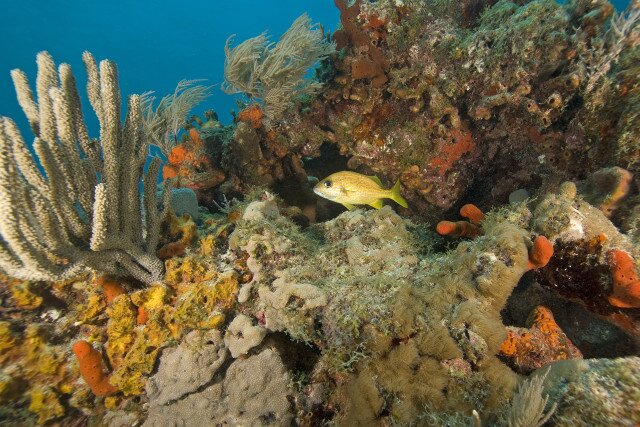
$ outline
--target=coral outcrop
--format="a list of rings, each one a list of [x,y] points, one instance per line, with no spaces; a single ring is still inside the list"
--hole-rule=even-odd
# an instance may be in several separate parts
[[[85,56],[89,98],[101,124],[100,141],[88,138],[73,76],[67,64],[56,69],[47,53],[38,55],[37,103],[22,72],[13,72],[19,100],[36,136],[34,158],[10,119],[0,119],[0,202],[10,210],[0,220],[0,268],[15,277],[0,276],[0,417],[16,424],[201,425],[634,425],[640,423],[638,361],[640,322],[638,151],[638,1],[619,14],[606,0],[452,1],[335,0],[342,27],[329,35],[302,16],[275,45],[263,35],[227,49],[226,85],[249,96],[230,125],[222,125],[213,111],[185,119],[191,105],[179,90],[155,111],[149,98],[130,97],[126,121],[122,125],[115,65]],[[410,208],[397,213],[392,206],[344,212],[313,195],[312,186],[333,172],[349,169],[378,177],[387,184],[399,179]],[[156,184],[157,160],[143,173],[149,143],[163,145],[165,186],[175,182],[179,189],[161,195]],[[193,101],[206,96],[208,88],[188,84]],[[316,81],[302,79],[317,60]]]
[[[550,310],[540,305],[532,312],[528,321],[528,328],[508,327],[506,340],[501,344],[500,353],[510,359],[513,366],[519,373],[528,373],[547,365],[557,360],[572,359],[581,359],[582,355],[556,323]]]
[[[196,330],[188,334],[177,348],[169,348],[163,351],[157,371],[149,380],[146,385],[147,395],[152,406],[166,405],[196,391],[201,387],[211,381],[216,373],[227,359],[228,351],[223,343],[219,331],[214,330],[206,332]]]
[[[627,358],[611,359],[574,360],[557,362],[539,372],[547,372],[544,384],[545,392],[549,394],[551,400],[557,402],[557,409],[552,419],[553,426],[570,426],[583,423],[591,425],[635,425],[640,419],[640,406],[636,403],[640,402],[640,357],[627,357]]]
[[[287,398],[289,391],[288,386],[290,381],[285,368],[278,354],[272,350],[268,349],[246,359],[238,359],[229,366],[224,380],[212,384],[200,391],[188,395],[183,399],[168,405],[151,407],[148,417],[143,425],[148,426],[181,425],[207,425],[220,423],[234,425],[290,425],[293,415]],[[199,409],[194,413],[194,407]]]

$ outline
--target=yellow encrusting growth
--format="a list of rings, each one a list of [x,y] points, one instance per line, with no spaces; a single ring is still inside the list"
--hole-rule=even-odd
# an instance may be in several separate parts
[[[59,400],[57,393],[49,387],[45,386],[41,386],[31,390],[30,395],[30,401],[29,410],[37,415],[39,424],[43,424],[49,421],[64,415],[65,411]]]
[[[35,293],[33,287],[33,283],[28,281],[23,281],[12,284],[11,289],[13,300],[17,307],[28,310],[37,308],[43,303],[43,298]]]

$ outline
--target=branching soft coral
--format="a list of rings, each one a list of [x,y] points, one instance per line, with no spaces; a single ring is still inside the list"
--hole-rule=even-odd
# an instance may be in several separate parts
[[[295,95],[314,92],[319,87],[319,83],[311,83],[305,79],[305,75],[314,64],[334,51],[334,45],[325,41],[323,32],[312,25],[309,17],[304,14],[297,18],[277,43],[271,43],[264,33],[243,42],[234,48],[230,48],[231,36],[227,41],[225,48],[225,83],[224,88],[227,93],[244,93],[264,105],[264,114],[272,120],[282,115]]]
[[[0,219],[0,269],[14,277],[30,280],[62,280],[93,271],[115,275],[128,275],[148,284],[160,280],[164,267],[155,254],[165,210],[159,210],[156,189],[159,160],[155,159],[144,174],[143,167],[148,155],[148,145],[142,134],[141,96],[129,96],[126,121],[121,123],[121,102],[115,63],[103,61],[98,65],[91,53],[85,52],[83,58],[88,76],[87,95],[100,123],[100,141],[91,139],[84,121],[75,79],[68,64],[60,64],[58,71],[49,53],[42,52],[37,55],[38,72],[35,99],[26,76],[21,70],[13,70],[12,75],[19,102],[29,121],[35,137],[33,148],[38,158],[34,158],[15,124],[10,118],[0,118],[0,203],[5,209]],[[168,205],[169,191],[165,191],[164,206]],[[142,183],[144,198],[139,192]],[[44,173],[36,166],[42,165]]]

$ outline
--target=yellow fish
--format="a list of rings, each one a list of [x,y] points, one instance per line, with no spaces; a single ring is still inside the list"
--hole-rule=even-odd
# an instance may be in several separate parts
[[[349,210],[355,209],[355,205],[360,205],[367,204],[379,210],[382,206],[382,199],[389,198],[407,209],[408,206],[404,198],[400,195],[400,184],[399,179],[391,189],[384,189],[380,180],[375,176],[368,176],[353,172],[347,171],[342,171],[330,175],[316,184],[313,190],[315,194],[327,199],[344,205]]]

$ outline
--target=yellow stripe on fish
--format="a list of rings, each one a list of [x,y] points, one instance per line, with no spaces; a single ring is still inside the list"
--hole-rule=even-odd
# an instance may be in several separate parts
[[[316,194],[322,197],[335,202],[340,203],[350,210],[354,209],[356,205],[369,205],[377,209],[381,208],[383,199],[391,199],[405,208],[409,207],[406,201],[400,194],[400,184],[399,179],[391,189],[384,189],[380,180],[375,176],[370,176],[348,171],[342,171],[330,175],[316,184],[313,190]]]

